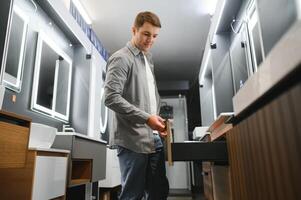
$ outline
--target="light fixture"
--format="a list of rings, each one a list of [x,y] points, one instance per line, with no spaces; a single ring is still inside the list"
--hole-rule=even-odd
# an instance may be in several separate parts
[[[226,2],[226,0],[219,0],[224,2],[222,2],[221,11],[220,10],[219,15],[217,21],[217,22],[213,36],[214,35],[217,33],[217,30],[219,26],[221,20],[221,16],[222,17]]]
[[[207,4],[208,14],[211,16],[213,16],[215,12],[218,0],[209,0],[205,3]]]
[[[204,65],[204,68],[200,77],[200,85],[203,85],[205,74],[209,63],[209,59],[211,54],[211,50],[209,49],[208,51]]]
[[[79,0],[72,0],[73,3],[83,18],[87,24],[91,25],[92,23],[92,21],[87,12],[84,8],[82,4],[81,4]]]
[[[205,74],[208,66],[209,60],[211,53],[211,47],[216,47],[216,45],[212,45],[214,46],[210,45],[215,43],[209,38],[208,38],[210,47],[209,45],[208,53],[206,53],[206,49],[204,55],[206,56],[204,64],[205,65],[200,65],[205,67],[204,68],[201,74],[200,79],[200,85],[203,85]],[[217,32],[221,19],[222,15],[223,14],[226,2],[226,0],[219,0],[219,2],[222,1],[222,6],[221,4],[220,10],[220,12],[218,8],[218,16],[216,25],[215,25],[213,34],[209,32],[208,37],[212,34],[213,37]],[[208,40],[207,43],[208,45]]]

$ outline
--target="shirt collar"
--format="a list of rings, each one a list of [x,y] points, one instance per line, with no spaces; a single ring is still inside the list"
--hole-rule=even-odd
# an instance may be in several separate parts
[[[137,48],[136,46],[132,45],[131,41],[128,41],[126,46],[127,46],[132,53],[136,56],[140,54],[140,52],[142,56],[143,55],[142,51]],[[148,58],[152,55],[148,52],[147,52],[143,54]]]

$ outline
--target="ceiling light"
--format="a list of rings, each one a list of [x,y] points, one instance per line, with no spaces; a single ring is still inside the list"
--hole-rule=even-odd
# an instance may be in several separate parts
[[[223,14],[226,2],[226,0],[219,0],[222,1],[222,5],[221,10],[219,13],[218,19],[217,22],[214,33],[215,35],[217,32],[217,30],[219,26],[221,19],[221,18]]]
[[[73,3],[83,18],[87,24],[91,25],[92,23],[92,21],[87,12],[82,5],[79,0],[72,0]]]
[[[208,14],[211,16],[213,16],[215,12],[218,0],[207,0],[206,3],[207,11],[208,9]]]
[[[211,56],[211,51],[209,48],[207,55],[206,54],[206,59],[204,64],[204,68],[201,74],[200,79],[200,85],[203,85],[205,77],[206,72],[209,64],[210,54]]]

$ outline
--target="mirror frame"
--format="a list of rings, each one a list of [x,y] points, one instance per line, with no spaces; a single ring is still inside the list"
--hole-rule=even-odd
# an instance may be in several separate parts
[[[67,122],[69,121],[70,103],[71,90],[72,68],[72,59],[61,49],[48,37],[47,38],[46,34],[40,31],[38,38],[36,56],[34,73],[33,82],[32,94],[31,109],[42,114],[56,118],[62,121]],[[37,103],[37,97],[39,85],[40,71],[41,58],[43,45],[45,43],[55,52],[60,56],[65,59],[67,63],[69,63],[70,68],[68,78],[68,90],[66,115],[64,115],[55,111],[56,105],[56,96],[58,77],[59,65],[59,61],[57,60],[56,62],[54,80],[53,93],[53,97],[52,101],[54,102],[51,109],[45,107],[38,104]]]
[[[22,83],[25,55],[25,51],[27,40],[27,36],[28,24],[29,20],[28,16],[24,14],[25,13],[21,11],[23,10],[15,4],[13,4],[13,10],[10,28],[8,38],[7,37],[8,41],[7,53],[9,50],[9,42],[11,34],[11,31],[13,23],[14,18],[13,17],[14,14],[18,15],[23,21],[22,35],[22,39],[21,44],[18,64],[18,68],[17,77],[15,77],[11,75],[6,72],[7,63],[7,59],[6,58],[6,63],[3,72],[3,83],[5,87],[16,92],[20,92]]]
[[[101,105],[100,108],[100,112],[101,116],[100,121],[100,131],[102,134],[106,132],[107,125],[108,121],[108,108],[104,105]],[[104,97],[104,89],[102,86],[100,94],[101,96],[100,100],[101,104],[102,104],[102,101]],[[105,112],[103,113],[105,113],[104,120],[104,124],[103,121],[102,110],[103,106],[105,108]]]

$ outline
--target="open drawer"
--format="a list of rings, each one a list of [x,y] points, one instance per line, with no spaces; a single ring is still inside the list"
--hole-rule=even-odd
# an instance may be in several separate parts
[[[208,142],[190,141],[189,142],[173,143],[171,143],[171,151],[172,161],[196,161],[194,160],[203,161],[209,161],[216,162],[218,161],[223,162],[227,162],[228,160],[227,145],[225,141]]]

